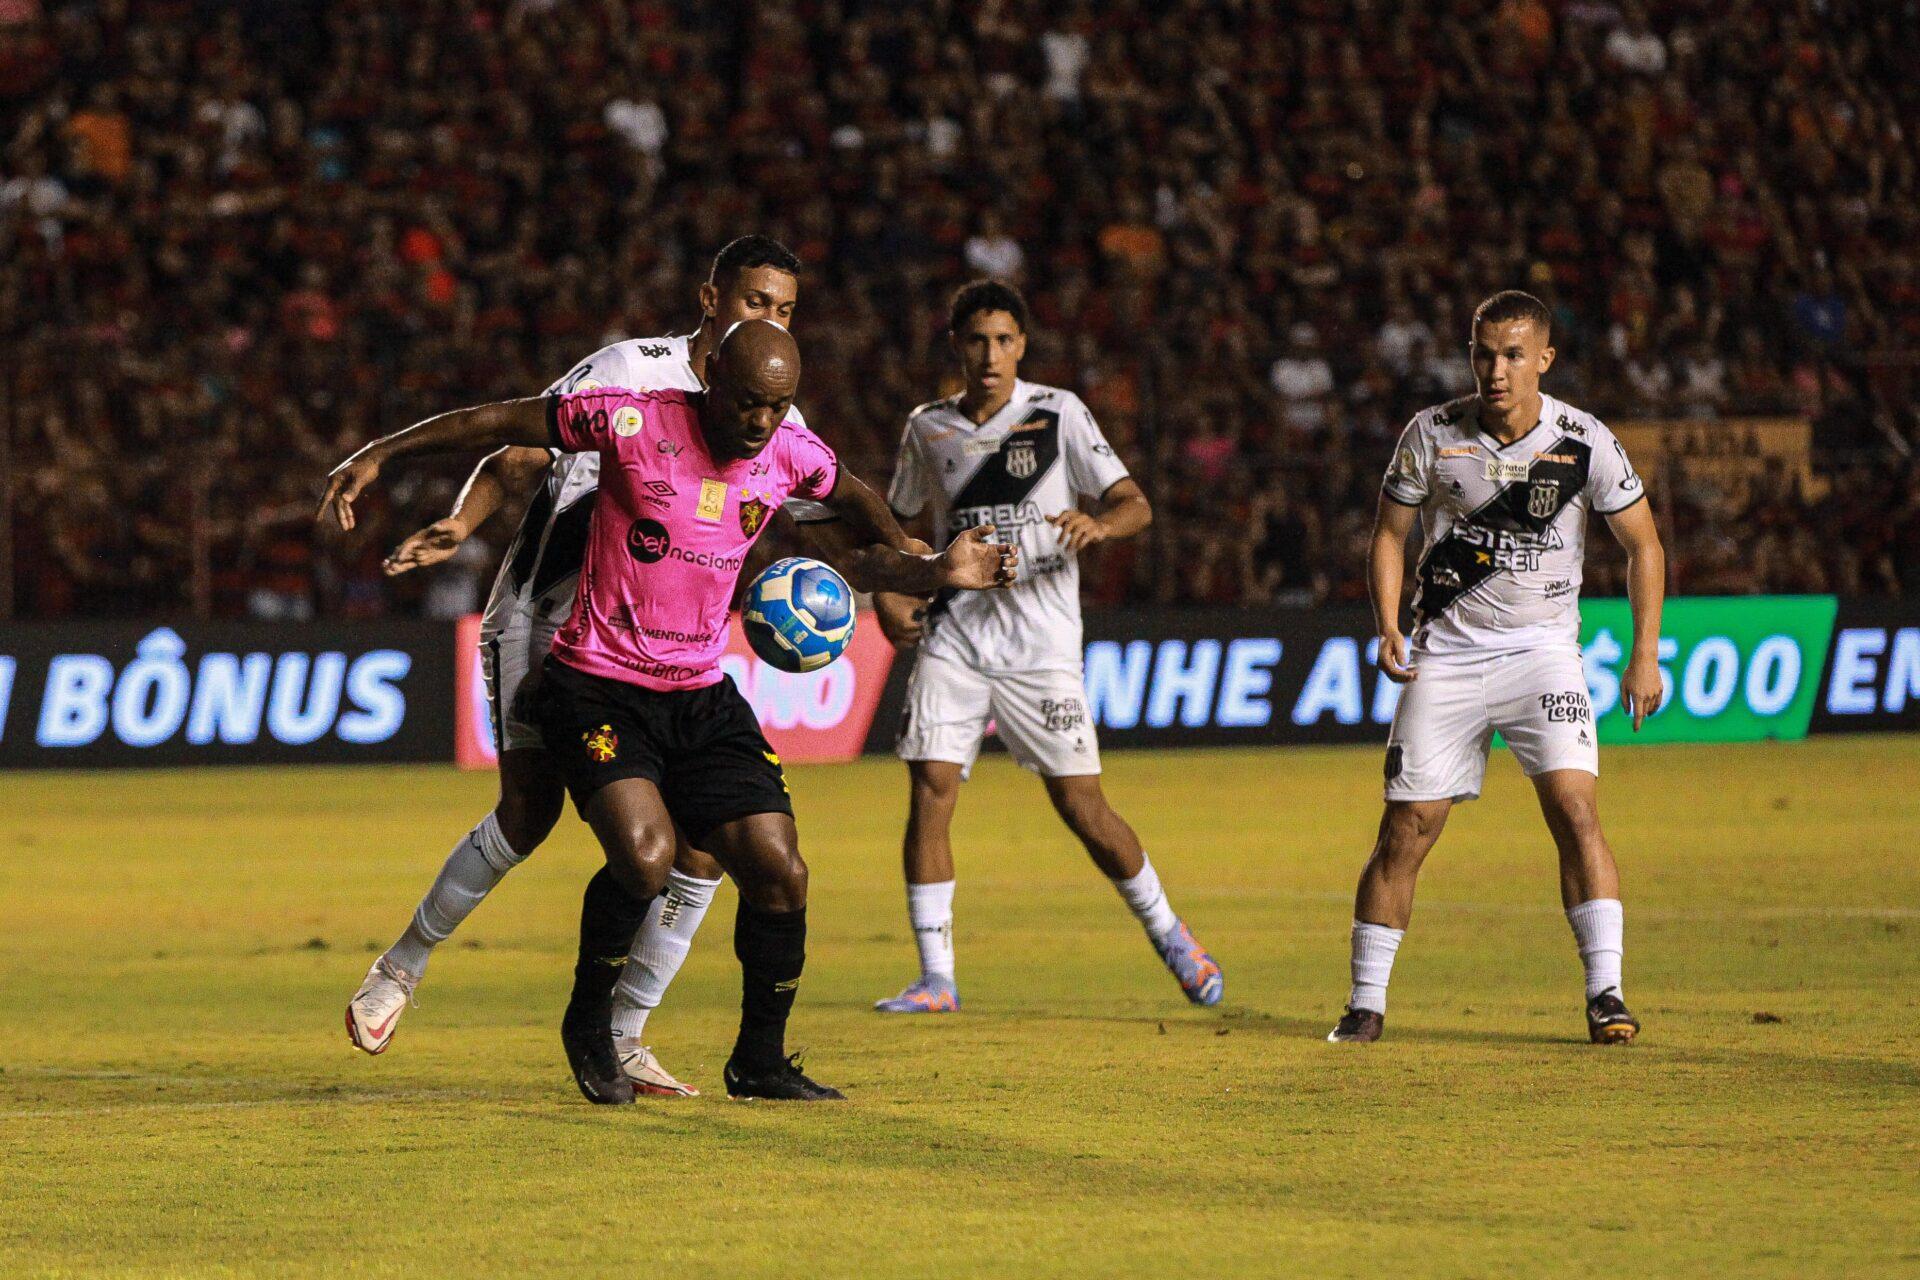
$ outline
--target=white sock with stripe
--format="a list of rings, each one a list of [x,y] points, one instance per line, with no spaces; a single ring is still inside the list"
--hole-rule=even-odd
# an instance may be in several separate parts
[[[937,977],[952,981],[955,976],[955,952],[952,933],[953,916],[952,904],[956,881],[907,885],[909,916],[919,954],[922,977]]]
[[[1142,853],[1142,870],[1130,879],[1112,879],[1112,883],[1149,936],[1156,944],[1178,924],[1178,918],[1171,906],[1151,861]]]
[[[448,938],[511,869],[525,858],[514,852],[502,833],[496,815],[491,813],[452,849],[426,896],[419,902],[409,927],[384,956],[389,963],[416,978],[424,974],[432,948]]]
[[[613,990],[612,1030],[620,1039],[638,1039],[652,1010],[656,1008],[685,961],[694,936],[706,916],[720,881],[694,878],[676,870],[670,871],[666,887],[650,906],[630,952],[629,960]]]

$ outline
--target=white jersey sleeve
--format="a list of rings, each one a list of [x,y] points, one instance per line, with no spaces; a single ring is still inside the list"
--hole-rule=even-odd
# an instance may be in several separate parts
[[[932,477],[918,444],[912,416],[903,433],[887,495],[888,504],[897,515],[904,518],[916,517],[925,508],[932,492]]]
[[[1071,487],[1075,494],[1099,498],[1117,482],[1130,476],[1128,469],[1104,437],[1089,409],[1079,397],[1070,393],[1062,393],[1061,441]]]
[[[1403,431],[1383,481],[1383,491],[1388,498],[1404,506],[1421,506],[1431,492],[1432,461],[1430,436],[1422,429],[1420,417],[1416,417]]]
[[[1615,514],[1631,506],[1645,496],[1644,486],[1619,439],[1603,425],[1594,420],[1595,433],[1586,490],[1590,510],[1601,515]]]
[[[633,385],[634,378],[624,343],[615,343],[595,352],[582,360],[547,388],[544,394],[553,395],[611,387],[623,387],[634,390],[652,389]]]

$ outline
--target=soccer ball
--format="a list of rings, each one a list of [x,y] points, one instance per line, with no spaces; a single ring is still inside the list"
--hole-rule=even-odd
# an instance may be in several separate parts
[[[742,612],[743,629],[752,648],[761,659],[780,670],[795,673],[813,672],[831,663],[845,650],[855,630],[855,603],[849,584],[833,569],[820,561],[792,556],[774,563],[759,575],[748,588]]]

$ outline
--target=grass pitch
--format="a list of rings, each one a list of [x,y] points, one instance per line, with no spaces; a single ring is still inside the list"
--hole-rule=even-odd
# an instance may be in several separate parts
[[[649,1037],[669,1067],[709,1091],[694,1101],[589,1108],[566,1077],[556,1030],[591,843],[572,818],[440,952],[389,1053],[372,1060],[348,1049],[340,1011],[373,955],[398,931],[449,846],[491,803],[490,778],[435,768],[0,776],[0,1275],[609,1275],[691,1277],[1278,1275],[1920,1275],[1920,739],[1850,739],[1781,746],[1613,749],[1602,795],[1628,898],[1627,994],[1647,1029],[1631,1049],[1585,1044],[1578,963],[1557,901],[1551,847],[1511,759],[1496,758],[1486,799],[1459,811],[1429,866],[1395,978],[1387,1041],[1365,1048],[1321,1043],[1345,995],[1350,892],[1378,812],[1376,750],[1111,755],[1109,790],[1145,837],[1176,905],[1224,963],[1228,1000],[1218,1011],[1189,1009],[1115,896],[1054,821],[1035,782],[996,756],[963,797],[957,927],[964,1014],[886,1019],[867,1010],[915,969],[895,860],[905,777],[892,761],[791,771],[814,882],[810,963],[794,1026],[814,1071],[852,1097],[842,1106],[734,1105],[716,1096],[738,1000],[726,890]]]

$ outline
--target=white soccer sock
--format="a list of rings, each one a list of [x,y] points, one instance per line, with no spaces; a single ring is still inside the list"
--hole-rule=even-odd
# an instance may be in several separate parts
[[[1151,861],[1142,853],[1142,871],[1129,879],[1113,879],[1112,883],[1153,941],[1157,943],[1178,924],[1178,918],[1172,909]]]
[[[1354,920],[1351,934],[1351,968],[1352,986],[1348,1003],[1351,1009],[1385,1013],[1387,988],[1397,950],[1405,935],[1405,930]]]
[[[616,1038],[638,1039],[652,1010],[657,1007],[687,957],[694,936],[709,909],[720,880],[701,880],[673,869],[662,893],[653,901],[633,943],[628,962],[614,988],[612,1026]]]
[[[1567,910],[1566,915],[1575,935],[1579,953],[1586,972],[1586,996],[1589,1000],[1610,988],[1621,988],[1623,951],[1623,905],[1618,899],[1592,899]]]
[[[943,882],[907,885],[909,916],[919,954],[923,977],[941,977],[951,981],[955,975],[955,953],[952,934],[952,903],[956,881]]]
[[[513,866],[525,859],[514,852],[502,833],[496,815],[491,813],[451,851],[427,894],[419,903],[408,928],[386,954],[388,962],[416,978],[424,974],[432,948],[449,937]]]

